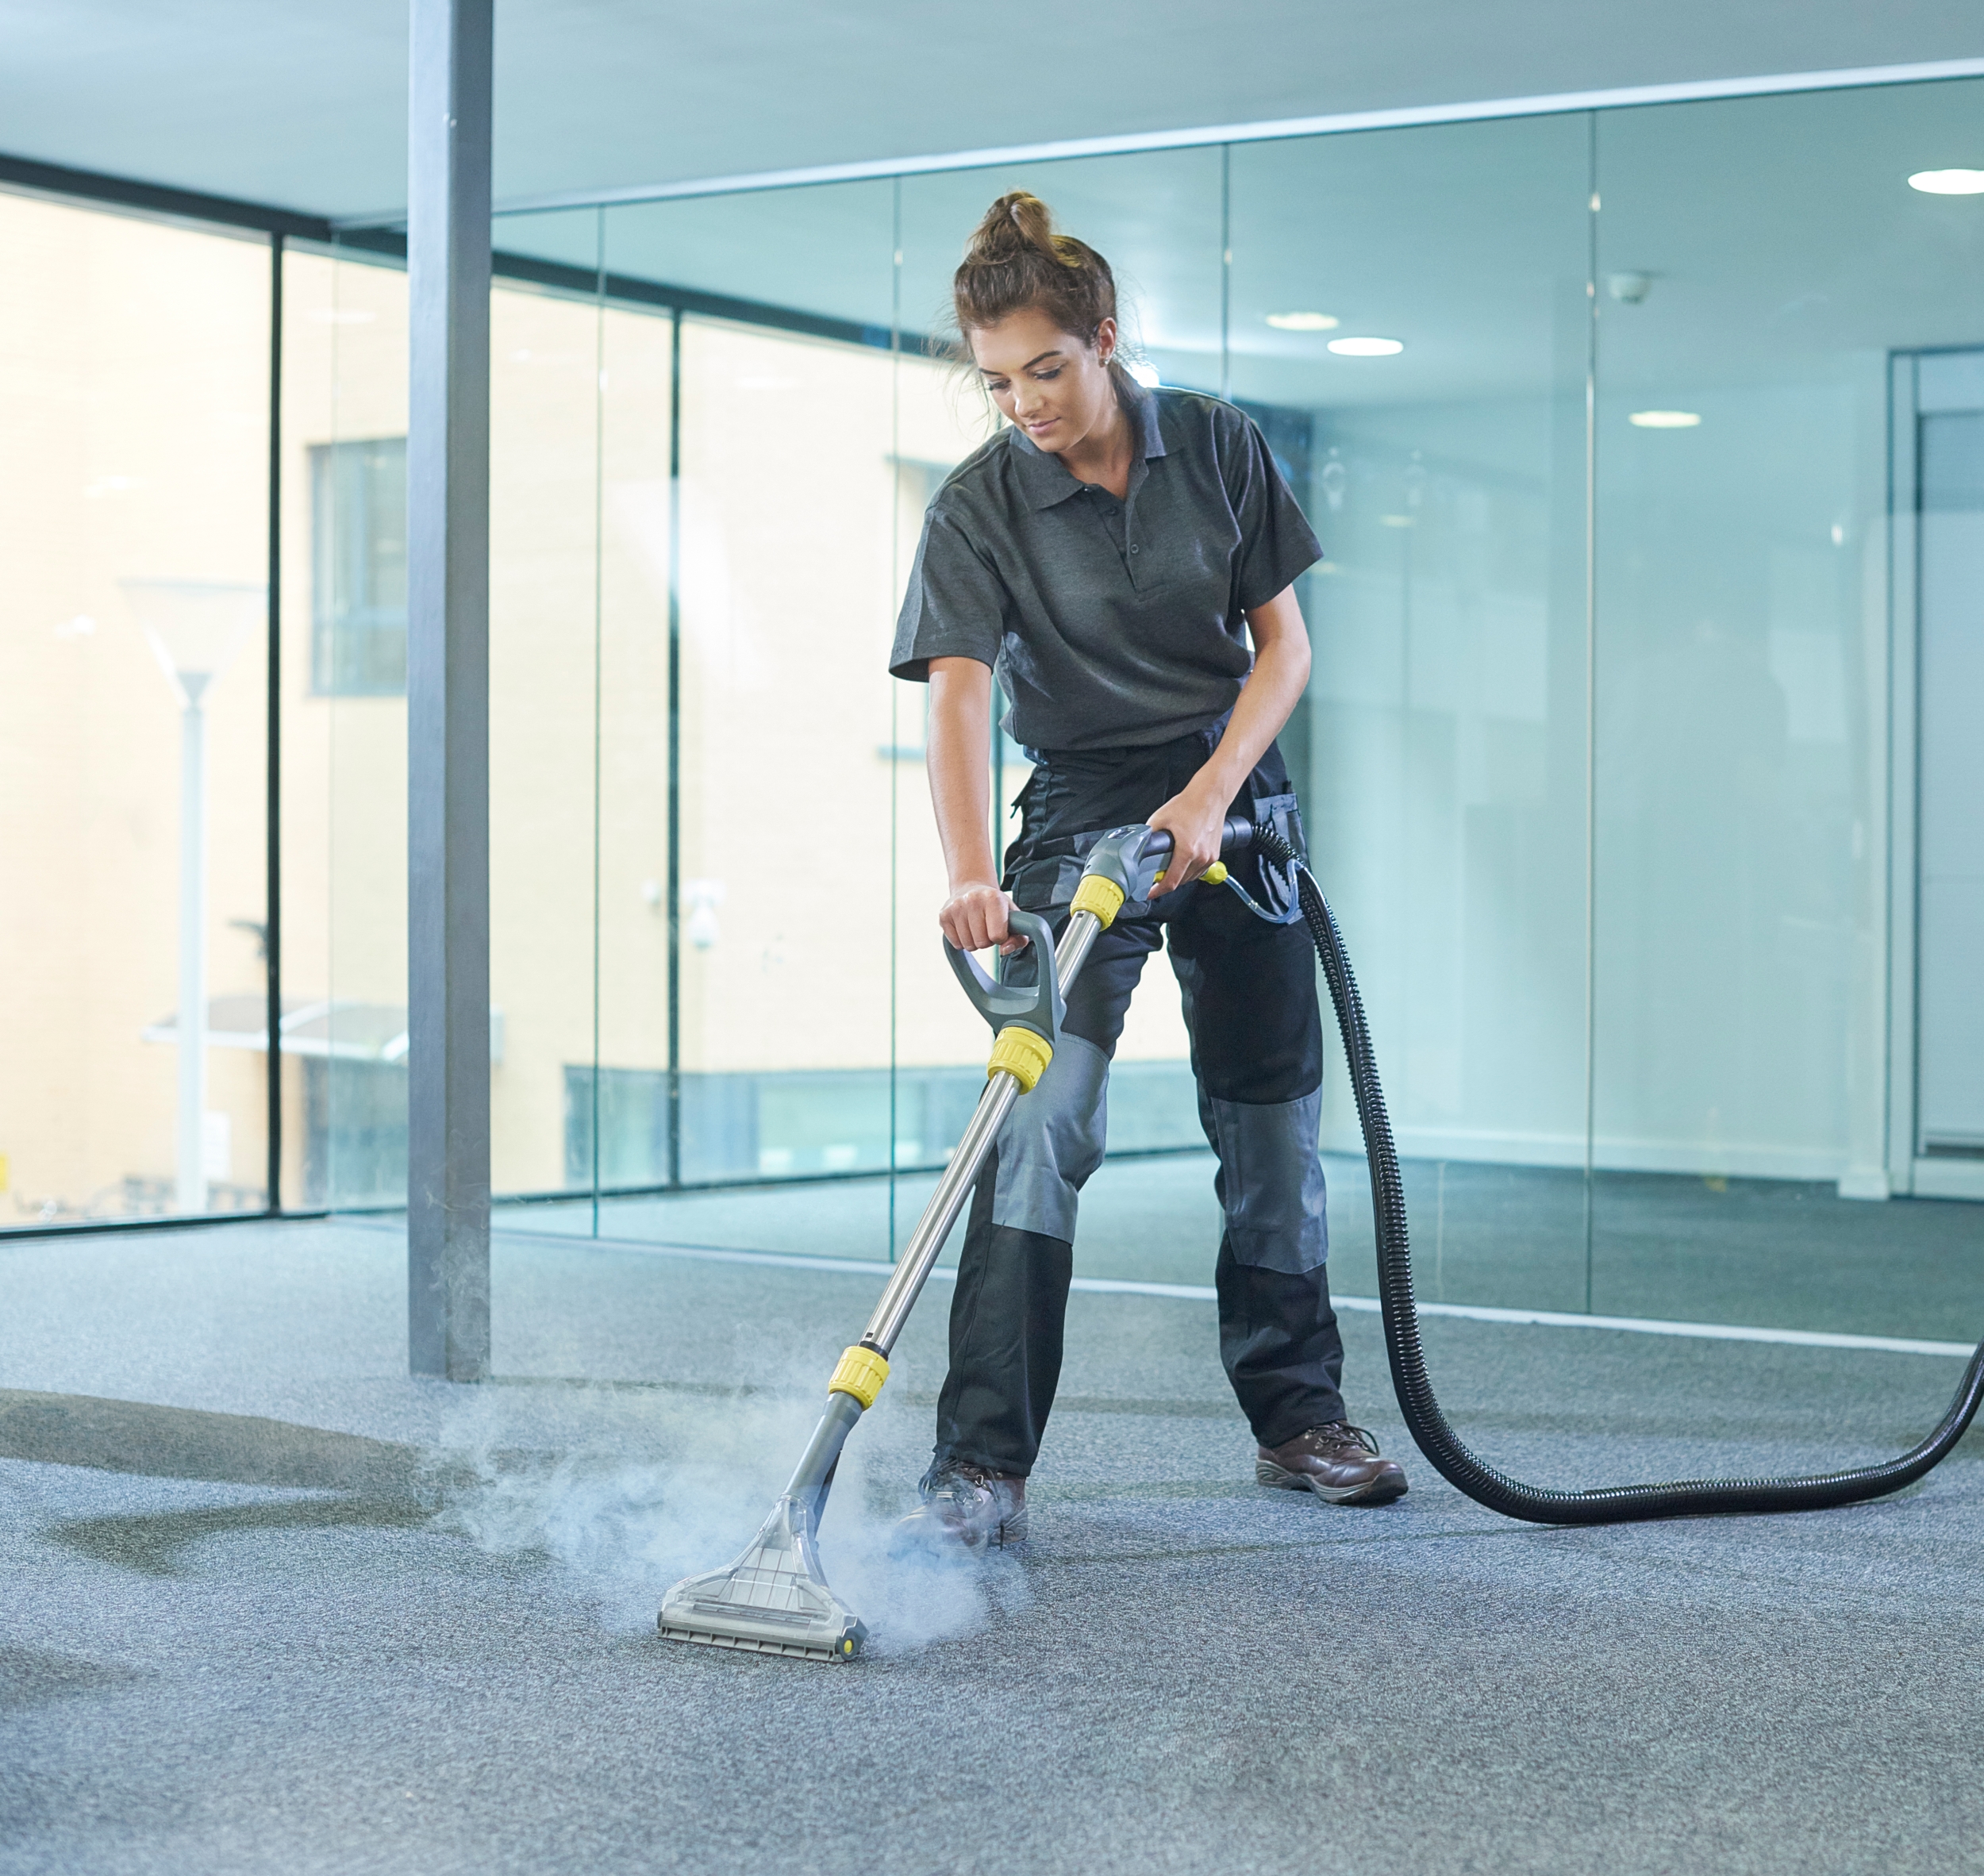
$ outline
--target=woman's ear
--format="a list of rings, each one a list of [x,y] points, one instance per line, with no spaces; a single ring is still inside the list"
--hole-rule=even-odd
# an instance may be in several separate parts
[[[1117,322],[1112,316],[1100,321],[1096,331],[1094,344],[1099,361],[1105,365],[1111,362],[1116,352],[1118,333]]]

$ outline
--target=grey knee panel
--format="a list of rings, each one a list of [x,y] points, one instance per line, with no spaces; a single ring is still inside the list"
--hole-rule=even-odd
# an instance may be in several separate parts
[[[1048,1067],[1032,1092],[1019,1098],[999,1135],[998,1167],[991,1223],[1071,1241],[1074,1239],[1079,1190],[1102,1160],[1106,1133],[1105,1107],[1109,1059],[1099,1047],[1063,1031]]]
[[[1284,1103],[1253,1105],[1201,1096],[1202,1121],[1221,1163],[1215,1185],[1225,1213],[1227,1236],[1236,1261],[1244,1265],[1298,1275],[1325,1263],[1328,1254],[1325,1178],[1318,1154],[1321,1088]]]

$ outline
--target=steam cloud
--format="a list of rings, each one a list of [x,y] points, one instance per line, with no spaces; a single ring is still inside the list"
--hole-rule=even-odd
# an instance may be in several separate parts
[[[433,1461],[435,1476],[448,1480],[440,1521],[494,1555],[544,1556],[562,1591],[590,1605],[611,1629],[652,1632],[662,1593],[682,1575],[725,1566],[744,1547],[782,1491],[821,1409],[820,1399],[744,1393],[714,1399],[577,1385],[559,1390],[560,1420],[578,1420],[583,1431],[559,1455],[520,1451],[521,1413],[497,1389],[481,1393],[447,1424]],[[924,1463],[909,1442],[926,1436],[927,1413],[911,1407],[890,1415],[885,1397],[849,1440],[821,1525],[818,1547],[828,1582],[867,1625],[875,1653],[897,1653],[968,1635],[1029,1599],[1023,1571],[1011,1557],[890,1548],[893,1524],[916,1504],[913,1482]]]

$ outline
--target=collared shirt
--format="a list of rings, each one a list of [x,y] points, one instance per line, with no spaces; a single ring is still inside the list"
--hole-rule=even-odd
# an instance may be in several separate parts
[[[1205,728],[1232,709],[1252,666],[1244,615],[1279,594],[1321,556],[1321,548],[1252,421],[1234,406],[1202,394],[1163,389],[1127,408],[1138,441],[1125,501],[1078,479],[1017,428],[1005,428],[952,471],[930,504],[898,623],[890,667],[896,677],[927,682],[931,658],[961,655],[993,666],[1011,705],[1006,728],[1023,746],[1054,752],[1155,745]]]

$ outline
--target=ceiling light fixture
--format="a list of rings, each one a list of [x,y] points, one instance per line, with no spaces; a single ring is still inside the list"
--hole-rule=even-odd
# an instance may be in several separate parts
[[[1348,336],[1328,342],[1327,349],[1334,355],[1355,357],[1376,357],[1397,355],[1404,350],[1403,342],[1393,339],[1374,336]]]
[[[1909,187],[1921,192],[1944,195],[1963,195],[1984,194],[1984,168],[1947,168],[1915,172],[1907,178]]]
[[[1338,317],[1317,311],[1298,310],[1270,313],[1266,316],[1266,323],[1276,329],[1296,332],[1314,332],[1333,329],[1341,324]]]
[[[1651,429],[1685,429],[1699,426],[1702,420],[1698,413],[1666,409],[1648,409],[1630,413],[1628,421],[1635,426]]]

